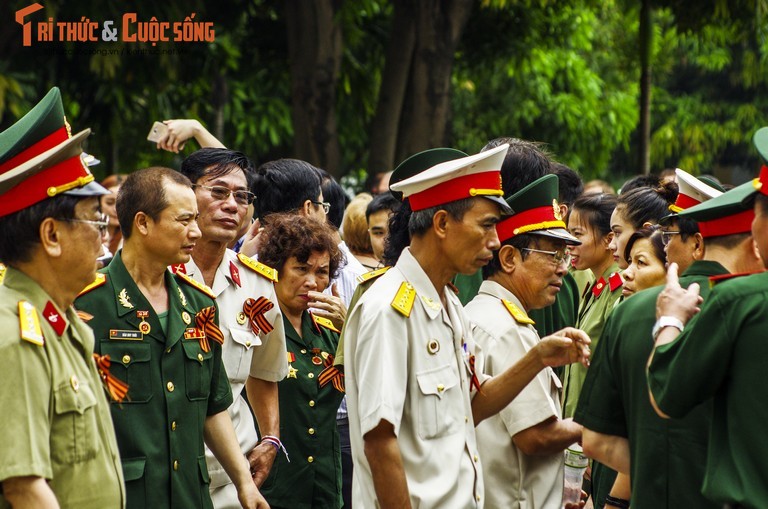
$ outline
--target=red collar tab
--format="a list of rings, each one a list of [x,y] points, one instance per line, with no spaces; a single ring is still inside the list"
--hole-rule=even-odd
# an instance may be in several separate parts
[[[606,285],[606,281],[602,276],[600,279],[595,282],[592,288],[592,290],[593,296],[597,298],[602,292]]]
[[[516,213],[510,217],[505,219],[497,224],[496,228],[500,243],[515,236],[532,231],[541,230],[551,228],[566,228],[565,222],[559,217],[559,207],[555,215],[555,204],[539,207]]]
[[[615,291],[615,290],[623,285],[623,278],[619,272],[615,272],[609,276],[609,285],[611,292]]]
[[[411,194],[408,198],[412,210],[417,211],[426,209],[466,198],[477,196],[503,196],[501,185],[501,176],[498,170],[467,175],[449,180],[417,193]]]
[[[43,311],[43,316],[48,323],[49,323],[56,333],[57,335],[61,336],[64,332],[67,326],[67,322],[59,313],[56,309],[52,302],[48,301]]]
[[[186,268],[184,263],[179,263],[181,264],[171,265],[170,268],[172,272],[172,273],[177,274],[177,273],[186,274]]]
[[[698,227],[702,237],[707,238],[720,236],[751,232],[751,226],[755,216],[753,208],[735,214],[709,221],[698,221]]]
[[[238,287],[242,287],[240,277],[239,270],[231,260],[229,265],[231,278],[236,284]]]

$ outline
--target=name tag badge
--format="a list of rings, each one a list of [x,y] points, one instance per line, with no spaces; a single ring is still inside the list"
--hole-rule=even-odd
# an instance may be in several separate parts
[[[110,329],[109,336],[111,340],[143,340],[143,333],[139,331],[129,330],[118,330]]]

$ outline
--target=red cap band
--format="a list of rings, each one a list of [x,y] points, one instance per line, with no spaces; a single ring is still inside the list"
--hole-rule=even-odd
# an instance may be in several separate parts
[[[527,210],[516,214],[499,222],[496,226],[497,233],[500,243],[522,233],[550,228],[566,228],[565,224],[562,220],[555,217],[553,205],[540,207]]]
[[[461,176],[441,183],[430,188],[413,194],[408,197],[412,211],[418,211],[470,197],[477,196],[503,196],[500,172],[497,170]]]
[[[63,126],[41,140],[40,140],[10,159],[0,164],[0,175],[19,166],[25,162],[55,147],[69,138],[68,132],[65,126]]]
[[[755,188],[762,194],[768,196],[768,166],[764,165],[761,168],[760,174],[758,179],[755,179],[754,184]]]
[[[751,232],[751,226],[755,216],[754,211],[751,209],[710,221],[698,221],[697,224],[702,237],[706,238]]]
[[[681,193],[679,193],[676,200],[674,205],[679,208],[684,210],[688,208],[692,207],[701,203],[701,202],[691,197]]]

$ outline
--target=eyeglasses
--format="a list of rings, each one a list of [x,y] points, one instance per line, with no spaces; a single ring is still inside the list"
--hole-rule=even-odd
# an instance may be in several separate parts
[[[550,255],[558,266],[564,263],[567,267],[570,263],[571,259],[571,255],[569,252],[559,251],[548,251],[529,248],[522,248],[523,251],[536,252]]]
[[[665,246],[669,244],[673,235],[678,235],[682,233],[679,231],[663,231],[661,232],[662,240],[662,244]]]
[[[60,219],[61,221],[73,223],[83,223],[92,225],[97,227],[100,233],[104,233],[109,225],[109,217],[105,214],[102,213],[99,220],[91,220],[75,218],[65,219]]]
[[[324,202],[314,201],[310,200],[313,204],[318,206],[322,206],[323,210],[324,210],[325,214],[328,214],[332,205],[328,202]]]
[[[234,195],[235,200],[237,204],[246,206],[251,204],[255,199],[255,195],[249,191],[241,190],[233,191],[228,188],[221,186],[206,186],[197,184],[192,187],[207,189],[213,199],[219,201],[224,201],[228,199],[230,195]]]

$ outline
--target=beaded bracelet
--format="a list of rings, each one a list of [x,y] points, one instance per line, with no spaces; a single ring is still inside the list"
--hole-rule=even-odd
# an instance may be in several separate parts
[[[271,435],[264,435],[261,439],[260,443],[268,443],[274,446],[278,452],[282,450],[285,455],[287,461],[290,462],[287,451],[282,443],[278,437]]]

